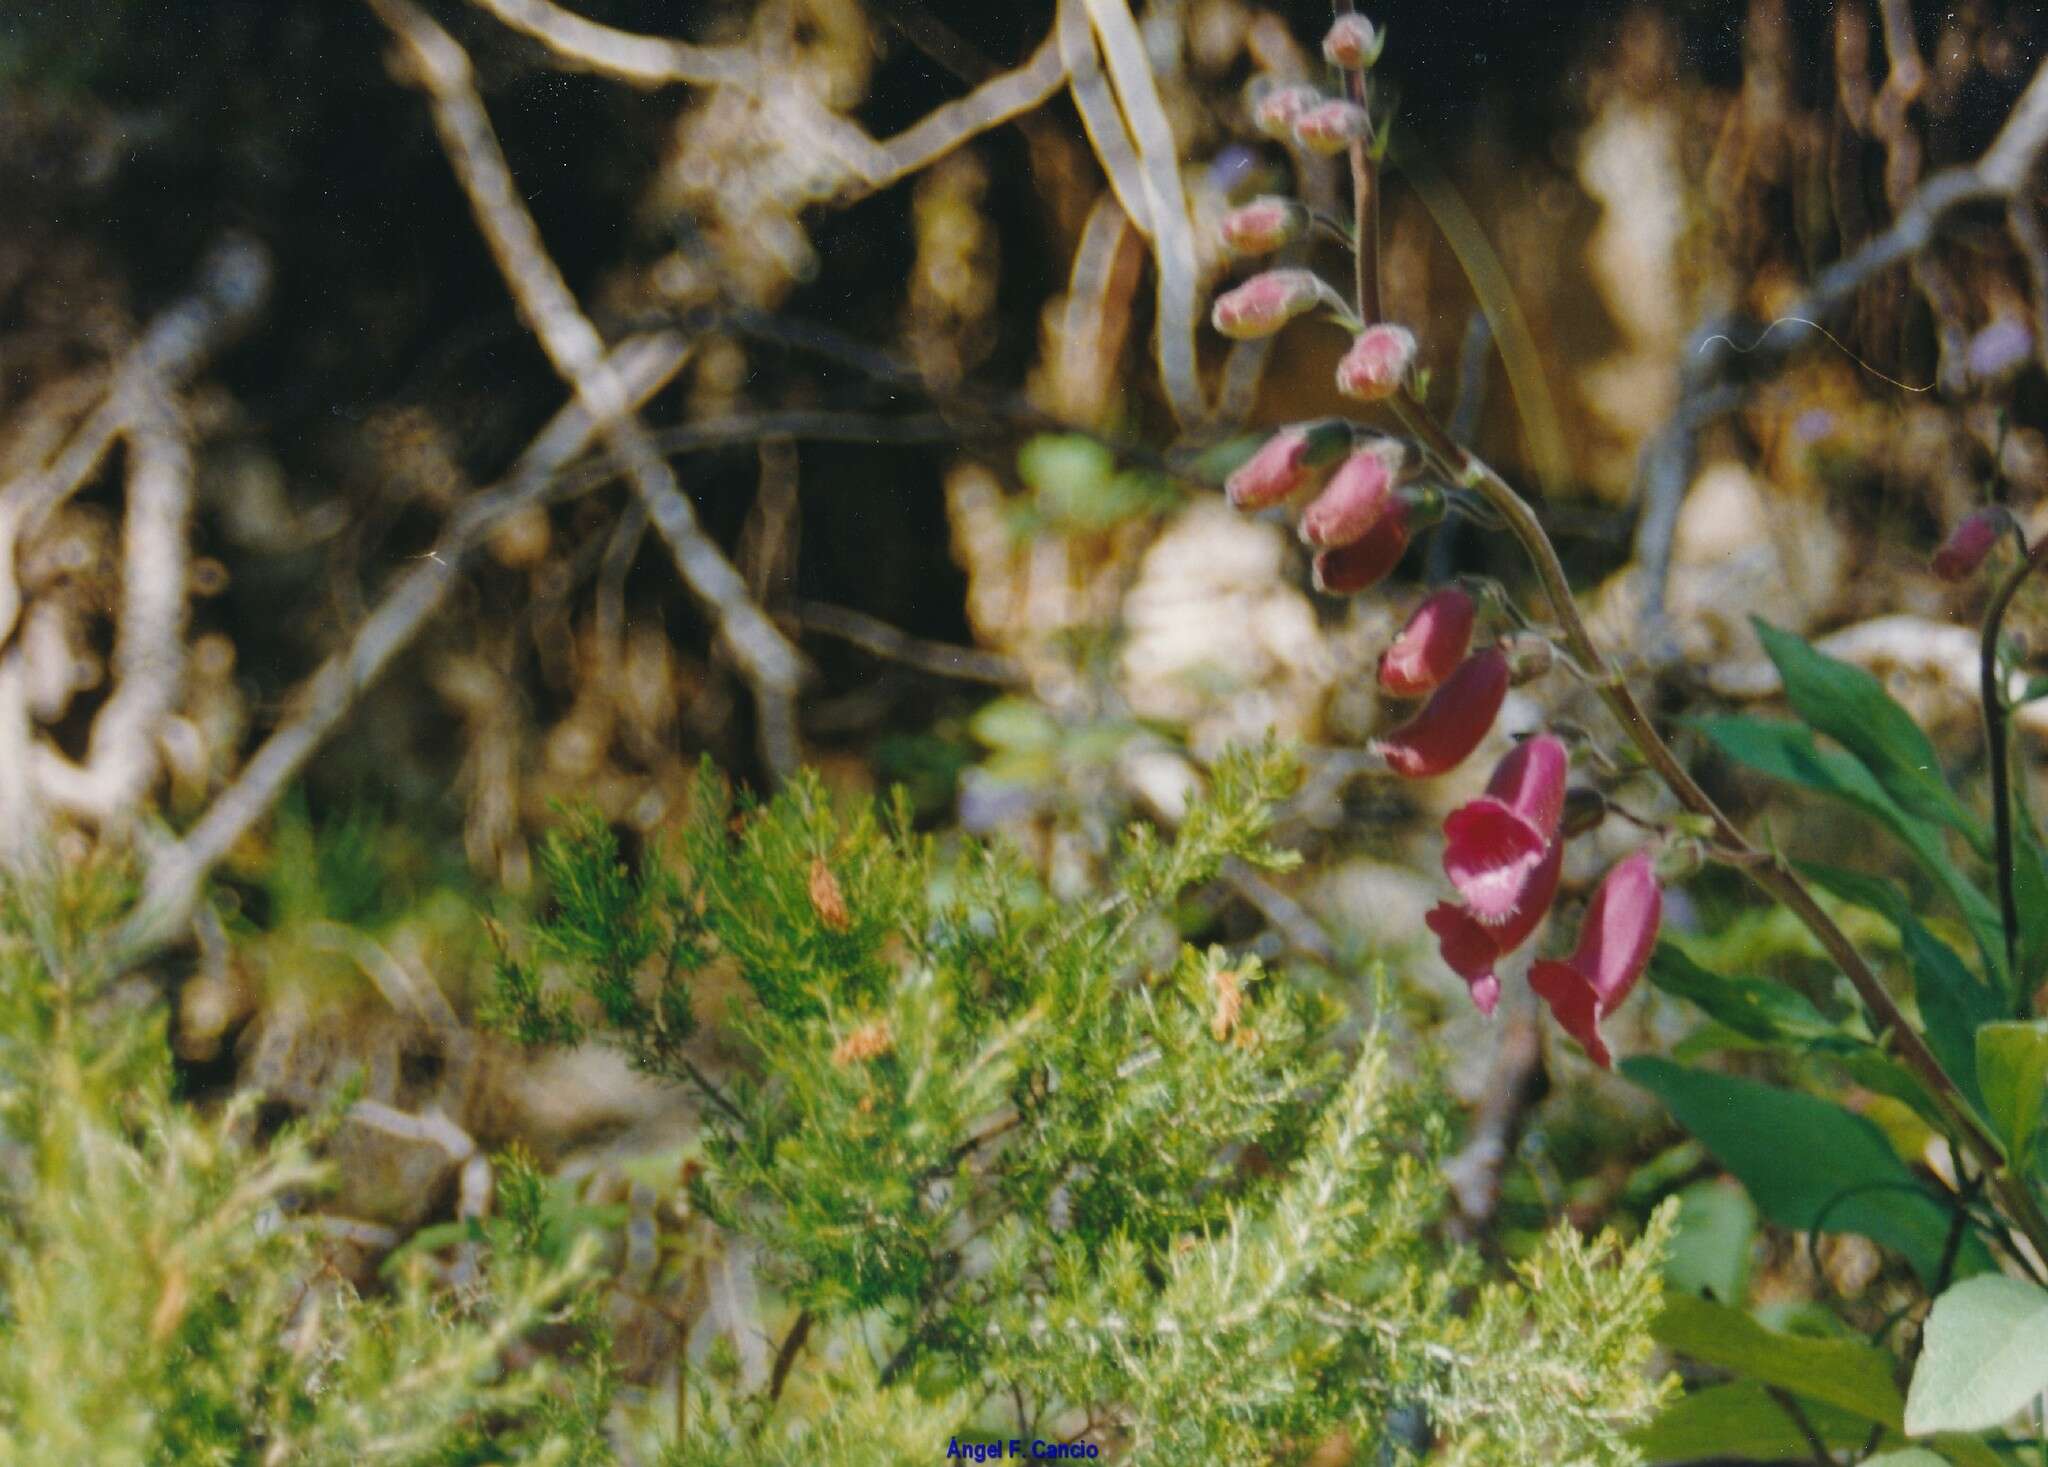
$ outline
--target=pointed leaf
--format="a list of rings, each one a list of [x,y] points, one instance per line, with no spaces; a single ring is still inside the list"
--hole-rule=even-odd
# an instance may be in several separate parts
[[[1983,1275],[1953,1286],[1937,1299],[1925,1327],[1923,1349],[1908,1392],[1904,1426],[1911,1436],[1946,1430],[1979,1431],[2001,1425],[2027,1407],[2048,1385],[2048,1293],[2033,1284],[2000,1275]]]
[[[1668,940],[1657,947],[1648,970],[1649,979],[1657,988],[1692,1002],[1714,1020],[1750,1038],[1793,1042],[1835,1036],[1840,1030],[1822,1016],[1803,995],[1785,985],[1755,979],[1725,977],[1701,966]]]
[[[1788,1461],[1812,1462],[1812,1449],[1798,1424],[1762,1384],[1745,1381],[1695,1391],[1676,1400],[1653,1421],[1633,1434],[1630,1441],[1652,1462],[1667,1463],[1707,1460]],[[1800,1402],[1807,1421],[1828,1448],[1860,1448],[1870,1433],[1871,1423],[1860,1416],[1814,1402]]]
[[[1976,1032],[1976,1067],[1985,1113],[2013,1159],[2029,1159],[2042,1110],[2044,1085],[2048,1085],[2048,1020],[2002,1021],[1985,1024]]]
[[[1892,1378],[1895,1363],[1889,1354],[1858,1341],[1819,1339],[1781,1334],[1768,1329],[1744,1311],[1684,1294],[1670,1295],[1651,1329],[1656,1340],[1699,1362],[1820,1401],[1894,1429],[1901,1423],[1904,1402]]]

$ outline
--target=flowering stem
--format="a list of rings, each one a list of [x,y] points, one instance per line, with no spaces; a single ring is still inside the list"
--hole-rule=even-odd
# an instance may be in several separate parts
[[[1995,844],[1994,858],[2008,968],[2013,980],[2022,1017],[2031,1010],[2030,996],[2024,991],[2018,958],[2018,913],[2015,882],[2015,860],[2006,694],[1998,649],[2004,617],[2023,581],[2048,558],[2048,536],[2037,546],[2025,550],[2024,534],[2016,529],[2026,555],[2021,564],[1999,585],[1985,614],[1980,649],[1980,685],[1991,786]]]
[[[1379,195],[1373,153],[1375,141],[1369,121],[1365,137],[1353,139],[1348,148],[1353,188],[1353,212],[1352,243],[1355,265],[1355,296],[1358,315],[1365,324],[1373,324],[1382,319],[1382,303],[1379,274],[1378,223]],[[1343,73],[1347,99],[1369,113],[1369,101],[1364,72],[1348,69]],[[1356,13],[1356,0],[1335,0],[1334,11],[1339,15]]]

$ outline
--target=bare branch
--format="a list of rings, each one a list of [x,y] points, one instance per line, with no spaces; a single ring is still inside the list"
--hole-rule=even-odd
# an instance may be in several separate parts
[[[817,602],[803,602],[798,608],[798,617],[805,630],[839,638],[875,656],[939,676],[1000,686],[1015,686],[1024,680],[1023,671],[1012,658],[915,637],[881,620],[850,609]]]

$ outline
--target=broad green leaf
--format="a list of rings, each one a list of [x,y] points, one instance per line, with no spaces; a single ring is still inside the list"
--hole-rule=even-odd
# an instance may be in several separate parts
[[[1652,1462],[1677,1463],[1699,1460],[1812,1461],[1811,1445],[1790,1415],[1761,1383],[1745,1381],[1697,1390],[1676,1400],[1651,1423],[1630,1436],[1633,1444]],[[1860,1448],[1870,1435],[1871,1424],[1866,1418],[1812,1401],[1799,1403],[1809,1424],[1830,1449]]]
[[[1974,1106],[1984,1104],[1977,1086],[1975,1034],[1980,1025],[2001,1019],[2006,1011],[2002,997],[1972,975],[1956,952],[1927,929],[1895,886],[1866,874],[1813,863],[1800,863],[1800,873],[1842,900],[1883,915],[1896,926],[1915,982],[1915,993],[1929,1046]]]
[[[1826,1100],[1737,1077],[1681,1067],[1650,1056],[1623,1062],[1623,1075],[1657,1095],[1680,1123],[1747,1187],[1765,1217],[1782,1227],[1859,1233],[1903,1255],[1926,1284],[1938,1281],[1951,1222],[1951,1211],[1933,1198],[1898,1157],[1876,1125]],[[1955,1263],[1957,1277],[1982,1272],[1991,1265],[1981,1241],[1966,1233]]]
[[[1932,743],[1910,714],[1891,697],[1879,679],[1864,669],[1822,653],[1797,636],[1752,617],[1765,650],[1783,677],[1788,701],[1806,723],[1835,739],[1868,769],[1897,804],[1912,815],[1948,826],[1963,836],[1981,853],[1988,853],[1991,839],[1982,822],[1960,801],[1948,786]]]
[[[2019,924],[2019,979],[2016,990],[2031,993],[2048,968],[2048,853],[2043,850],[2024,797],[2016,790],[2016,824],[2019,839],[2015,842],[2015,895]]]
[[[1670,1295],[1652,1328],[1655,1339],[1698,1362],[1820,1401],[1896,1430],[1901,1423],[1904,1402],[1891,1376],[1896,1364],[1887,1353],[1857,1341],[1807,1338],[1773,1332],[1741,1310],[1683,1294]]]
[[[1952,1467],[1947,1459],[1925,1448],[1912,1447],[1894,1452],[1887,1452],[1865,1459],[1861,1467]]]
[[[2002,1021],[1985,1024],[1976,1032],[1976,1067],[1986,1115],[2014,1159],[2030,1157],[2032,1141],[2041,1115],[2044,1085],[2048,1085],[2048,1020]]]
[[[1729,978],[1698,965],[1678,947],[1667,941],[1656,947],[1647,975],[1659,989],[1692,1002],[1711,1018],[1745,1036],[1761,1040],[1798,1041],[1836,1035],[1838,1028],[1823,1017],[1804,996],[1784,985],[1748,978]]]
[[[1924,1330],[1922,1351],[1907,1394],[1905,1430],[1915,1436],[1940,1431],[1980,1431],[2000,1425],[2028,1406],[2048,1385],[2048,1293],[2031,1283],[1990,1273],[1953,1286],[1936,1300]]]
[[[1759,1222],[1756,1206],[1744,1189],[1719,1179],[1705,1179],[1693,1183],[1679,1194],[1679,1206],[1666,1258],[1665,1279],[1672,1290],[1739,1306],[1746,1298],[1751,1258]]]
[[[1792,722],[1741,717],[1704,719],[1697,725],[1726,756],[1756,771],[1840,801],[1877,821],[1905,846],[1920,866],[1938,883],[1966,922],[1977,944],[1987,972],[2004,976],[2005,966],[2002,922],[1994,901],[1963,875],[1946,856],[1939,830],[1900,807],[1872,772],[1849,753],[1819,747],[1811,730]]]

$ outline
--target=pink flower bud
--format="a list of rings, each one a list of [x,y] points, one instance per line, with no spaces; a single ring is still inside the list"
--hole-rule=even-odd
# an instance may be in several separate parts
[[[1369,68],[1379,57],[1381,43],[1370,21],[1363,16],[1353,13],[1338,16],[1323,40],[1323,54],[1330,64],[1341,69],[1355,71]]]
[[[1318,470],[1350,443],[1350,425],[1334,419],[1311,423],[1289,425],[1272,434],[1251,457],[1227,478],[1225,488],[1231,505],[1241,510],[1259,510],[1285,499],[1307,484]]]
[[[1435,689],[1455,668],[1467,652],[1476,617],[1476,605],[1464,589],[1451,585],[1431,594],[1417,607],[1378,664],[1378,679],[1382,690],[1396,697],[1418,697]]]
[[[1394,772],[1408,779],[1438,776],[1462,763],[1485,738],[1500,710],[1510,683],[1507,658],[1496,646],[1467,658],[1430,698],[1414,719],[1373,744]]]
[[[1404,327],[1389,323],[1380,323],[1368,327],[1356,337],[1337,368],[1336,379],[1339,391],[1345,395],[1369,402],[1383,400],[1399,390],[1415,359],[1417,347],[1413,334]]]
[[[1373,444],[1352,453],[1333,474],[1328,485],[1302,515],[1298,531],[1305,544],[1324,549],[1348,545],[1362,539],[1394,506],[1394,474],[1399,462],[1398,444],[1391,452]]]
[[[1957,523],[1932,559],[1931,568],[1938,577],[1948,582],[1961,582],[1976,572],[2000,539],[2014,524],[2010,513],[2002,506],[1993,505],[1976,510]]]
[[[1602,1068],[1611,1068],[1611,1058],[1598,1025],[1621,1004],[1640,977],[1651,955],[1661,919],[1661,896],[1648,852],[1640,851],[1618,863],[1607,874],[1588,907],[1575,953],[1568,961],[1540,960],[1532,966],[1529,983],[1564,1028]]]
[[[1293,134],[1296,141],[1308,151],[1327,156],[1345,151],[1353,142],[1367,138],[1370,133],[1370,117],[1364,108],[1346,100],[1327,100],[1307,109],[1294,118]]]
[[[1322,102],[1324,96],[1311,87],[1298,84],[1279,84],[1269,86],[1256,94],[1252,107],[1252,118],[1255,129],[1263,135],[1277,139],[1286,139],[1292,136],[1295,121],[1304,113]]]
[[[1563,743],[1551,735],[1542,735],[1519,744],[1497,766],[1484,796],[1454,810],[1444,823],[1444,870],[1471,913],[1482,925],[1499,926],[1519,915],[1526,897],[1529,880],[1553,844],[1563,807],[1569,763]]]
[[[1268,253],[1282,248],[1300,238],[1309,228],[1310,214],[1306,206],[1292,199],[1270,195],[1256,198],[1231,211],[1223,220],[1220,233],[1227,247],[1238,254],[1249,255]]]
[[[1312,564],[1316,588],[1327,595],[1348,595],[1363,591],[1383,580],[1397,566],[1409,544],[1410,536],[1404,507],[1394,497],[1390,507],[1362,537],[1350,543],[1318,552]]]
[[[1292,319],[1315,307],[1324,288],[1315,273],[1302,269],[1280,269],[1259,273],[1215,300],[1211,320],[1217,332],[1234,339],[1250,339],[1272,335]]]
[[[1501,990],[1496,968],[1499,962],[1526,942],[1547,914],[1559,884],[1564,847],[1561,841],[1552,841],[1547,854],[1529,875],[1516,913],[1497,927],[1483,924],[1464,907],[1447,902],[1440,903],[1425,916],[1425,922],[1438,937],[1440,954],[1445,964],[1466,981],[1473,1000],[1483,1013],[1492,1014]]]

